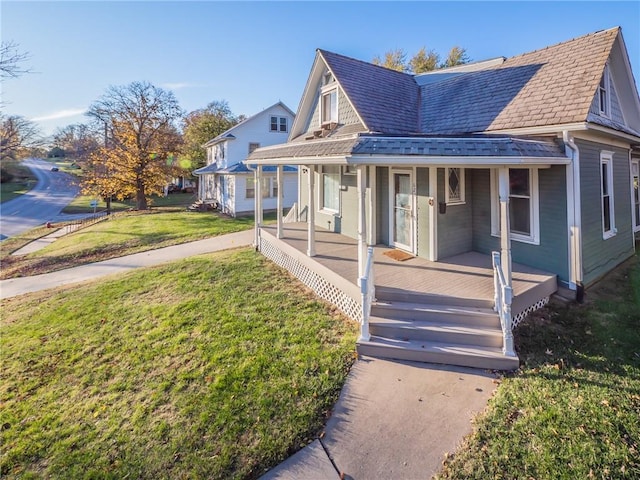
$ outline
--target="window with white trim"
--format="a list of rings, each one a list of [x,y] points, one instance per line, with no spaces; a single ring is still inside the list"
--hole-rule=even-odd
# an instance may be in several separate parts
[[[322,210],[333,212],[339,212],[340,171],[340,166],[336,165],[323,165],[321,168],[321,183],[320,194],[321,198],[319,203]]]
[[[465,170],[462,168],[447,168],[447,173],[445,193],[445,200],[447,204],[452,205],[465,203]]]
[[[321,95],[321,114],[320,116],[321,120],[321,124],[334,123],[338,123],[338,102],[337,87],[333,86],[329,86],[329,88],[323,88]]]
[[[288,117],[270,116],[270,132],[279,132],[284,133],[288,132]]]
[[[511,240],[539,245],[540,241],[539,222],[539,199],[538,170],[534,168],[509,168],[509,215]],[[501,236],[500,215],[499,182],[499,169],[494,169],[491,176],[491,185],[492,213],[491,217],[492,235]]]
[[[598,94],[599,110],[600,114],[608,118],[610,114],[610,87],[609,70],[608,65],[606,65],[602,77],[599,84],[598,90]]]
[[[261,179],[261,186],[262,198],[272,198],[277,197],[278,191],[277,179],[274,177],[267,177],[263,176]],[[255,177],[246,177],[245,199],[255,199]]]
[[[603,238],[606,239],[615,235],[617,231],[615,227],[614,193],[613,180],[613,152],[601,152],[600,158],[601,184],[601,204],[602,218]]]

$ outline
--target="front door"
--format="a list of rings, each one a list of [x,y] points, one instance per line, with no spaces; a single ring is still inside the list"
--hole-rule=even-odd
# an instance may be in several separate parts
[[[390,243],[391,245],[413,253],[414,251],[414,223],[413,204],[414,206],[412,172],[410,171],[393,171],[391,177],[391,182],[390,189],[392,193],[390,213],[391,222],[390,237]]]

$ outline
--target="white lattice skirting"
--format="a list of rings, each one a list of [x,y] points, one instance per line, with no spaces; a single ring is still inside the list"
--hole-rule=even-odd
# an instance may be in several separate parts
[[[360,322],[362,317],[362,308],[361,304],[327,279],[299,262],[298,260],[283,252],[263,237],[260,237],[260,250],[263,255],[281,267],[286,269],[308,287],[314,291],[316,295],[334,305],[350,318]]]
[[[538,310],[546,305],[549,301],[550,297],[546,296],[534,304],[524,310],[515,316],[512,320],[512,327],[514,328],[529,314],[533,312]]]

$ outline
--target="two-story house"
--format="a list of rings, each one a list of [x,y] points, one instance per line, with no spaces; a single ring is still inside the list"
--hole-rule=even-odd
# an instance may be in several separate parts
[[[204,144],[207,156],[206,166],[192,172],[199,177],[198,197],[201,202],[215,206],[223,213],[234,216],[254,213],[254,208],[256,191],[253,170],[244,161],[248,155],[258,148],[283,143],[287,141],[295,115],[284,103],[279,102],[246,119]],[[276,176],[276,167],[264,169],[264,174],[261,178],[262,185],[261,192],[263,209],[268,210],[276,210],[279,185]],[[282,191],[283,199],[283,208],[290,208],[297,198],[297,168],[293,166],[284,166],[283,171]]]

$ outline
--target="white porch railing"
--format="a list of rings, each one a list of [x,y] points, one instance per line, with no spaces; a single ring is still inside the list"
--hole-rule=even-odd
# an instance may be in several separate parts
[[[375,300],[375,287],[374,264],[373,258],[374,256],[374,247],[368,247],[367,252],[367,256],[364,273],[360,278],[360,283],[362,299],[362,308],[361,331],[359,341],[367,341],[370,339],[369,326],[369,320],[372,302]]]
[[[515,357],[512,320],[511,307],[513,296],[513,291],[511,286],[507,284],[502,270],[500,253],[494,251],[492,254],[492,262],[494,274],[494,287],[495,291],[494,302],[494,309],[499,316],[503,334],[503,354],[506,356]]]
[[[298,206],[297,202],[295,202],[287,214],[283,219],[283,223],[293,223],[298,222]]]

